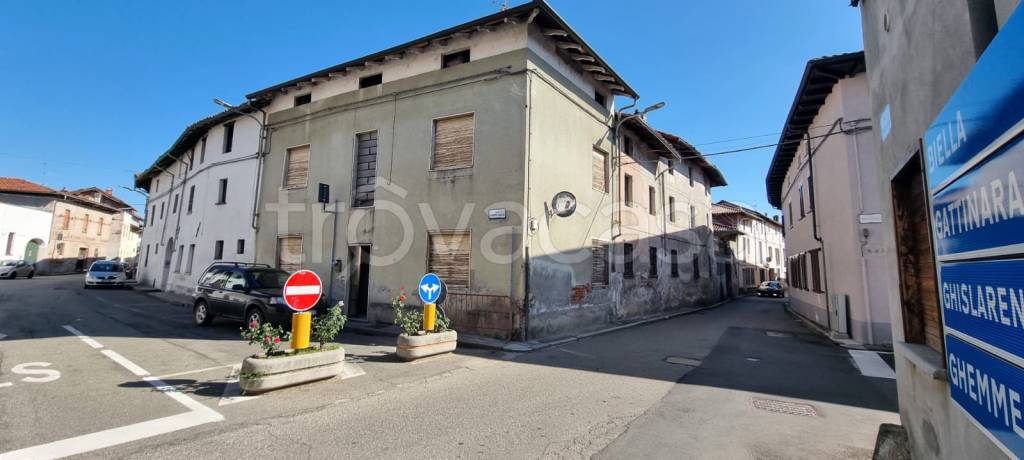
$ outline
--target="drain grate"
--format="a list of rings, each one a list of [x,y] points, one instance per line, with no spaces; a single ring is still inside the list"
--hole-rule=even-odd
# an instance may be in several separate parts
[[[814,407],[810,405],[806,404],[784,401],[768,399],[752,397],[751,402],[754,408],[771,412],[793,415],[814,417],[818,415]]]
[[[793,337],[793,334],[784,332],[770,331],[765,331],[766,335],[770,337]]]
[[[697,359],[685,357],[677,356],[669,356],[663,359],[665,362],[673,364],[685,365],[693,367],[697,367],[701,365],[702,361]]]

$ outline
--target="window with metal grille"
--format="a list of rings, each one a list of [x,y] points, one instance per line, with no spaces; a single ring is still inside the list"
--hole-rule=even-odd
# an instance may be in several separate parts
[[[374,197],[377,163],[378,131],[356,134],[356,165],[354,176],[353,207],[370,207],[374,205]]]
[[[310,145],[305,145],[287,149],[287,155],[285,173],[285,188],[302,188],[307,186],[310,155]]]
[[[592,187],[596,190],[607,193],[608,189],[607,185],[608,179],[607,156],[604,152],[595,149],[592,153]]]
[[[436,274],[445,281],[449,288],[455,290],[468,290],[470,286],[471,240],[471,232],[459,231],[447,231],[429,234],[428,271]]]
[[[596,239],[592,241],[591,251],[592,273],[591,284],[597,286],[603,286],[608,284],[609,275],[608,256],[608,244]]]
[[[632,243],[623,243],[623,278],[634,278],[633,247]]]
[[[301,235],[278,236],[276,262],[277,267],[284,271],[291,272],[297,271],[301,268],[303,259],[303,252],[302,247],[303,239]]]
[[[658,253],[656,247],[649,247],[649,274],[648,272],[650,278],[658,278]]]
[[[434,120],[434,139],[432,165],[431,169],[437,170],[472,167],[473,161],[475,121],[474,114],[467,114]]]

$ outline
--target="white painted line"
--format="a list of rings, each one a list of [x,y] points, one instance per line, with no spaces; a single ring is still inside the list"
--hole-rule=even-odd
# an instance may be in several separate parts
[[[236,365],[232,364],[227,364],[229,365],[225,365],[193,370],[169,374],[157,377],[158,379],[165,380],[174,377],[178,377],[193,374],[216,370],[225,368],[229,368]]]
[[[242,390],[239,384],[240,364],[236,364],[232,368],[227,378],[225,387],[220,400],[217,406],[222,406],[246,401],[258,398],[260,396],[242,396]]]
[[[892,379],[896,379],[896,375],[892,368],[876,353],[871,351],[855,350],[847,350],[853,358],[855,364],[863,375],[871,377],[875,377]]]
[[[62,327],[70,332],[75,335],[88,345],[95,349],[99,349],[103,348],[103,345],[86,335],[77,329],[70,325],[65,325]]]
[[[0,340],[2,340],[7,337],[7,335],[2,333],[0,333]]]
[[[342,371],[339,377],[343,380],[360,376],[367,374],[361,367],[355,364],[349,363],[343,363]]]
[[[138,366],[129,360],[113,350],[105,349],[100,352],[112,360],[128,370],[137,376],[142,377],[149,376],[149,373],[144,369]]]
[[[286,287],[284,291],[284,295],[290,296],[297,295],[313,295],[320,294],[322,289],[321,286],[311,285],[305,286],[290,286]]]
[[[0,388],[13,386],[13,383],[11,382],[3,382],[5,383],[0,383]]]

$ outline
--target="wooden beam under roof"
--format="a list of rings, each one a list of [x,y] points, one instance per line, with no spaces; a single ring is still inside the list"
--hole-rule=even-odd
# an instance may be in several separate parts
[[[558,48],[563,49],[573,49],[582,51],[582,47],[579,43],[572,42],[561,41],[557,43]]]
[[[595,60],[596,59],[592,56],[584,54],[575,54],[569,53],[569,56],[573,59],[580,62],[594,62]]]
[[[606,75],[600,74],[593,75],[593,79],[600,81],[614,81],[617,80],[613,77]]]
[[[585,70],[591,72],[606,73],[606,69],[602,67],[598,66],[584,64],[580,66]]]
[[[542,34],[546,36],[566,36],[569,34],[564,30],[560,29],[556,29],[542,28]]]
[[[384,57],[385,62],[395,61],[399,60],[403,57],[401,53],[394,53],[396,54],[391,54]]]

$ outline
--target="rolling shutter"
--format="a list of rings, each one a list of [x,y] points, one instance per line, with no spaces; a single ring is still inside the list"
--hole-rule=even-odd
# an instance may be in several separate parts
[[[307,144],[307,146],[296,147],[288,150],[287,159],[285,185],[286,188],[292,188],[305,187],[307,184],[307,179],[309,166],[310,148]]]
[[[278,238],[277,261],[277,267],[290,273],[301,269],[302,261],[302,236],[282,236]]]
[[[430,234],[430,244],[428,266],[428,270],[443,279],[451,290],[469,290],[470,268],[471,236],[469,232],[442,232]]]
[[[474,129],[474,114],[468,114],[443,119],[435,120],[434,125],[434,148],[432,169],[448,169],[466,167],[471,167],[473,159]]]
[[[592,152],[592,187],[603,192],[607,192],[607,168],[606,155],[602,152],[596,150]]]
[[[609,275],[608,264],[608,248],[607,244],[599,240],[592,240],[591,252],[592,258],[592,275],[591,284],[597,286],[603,286],[608,284]]]

